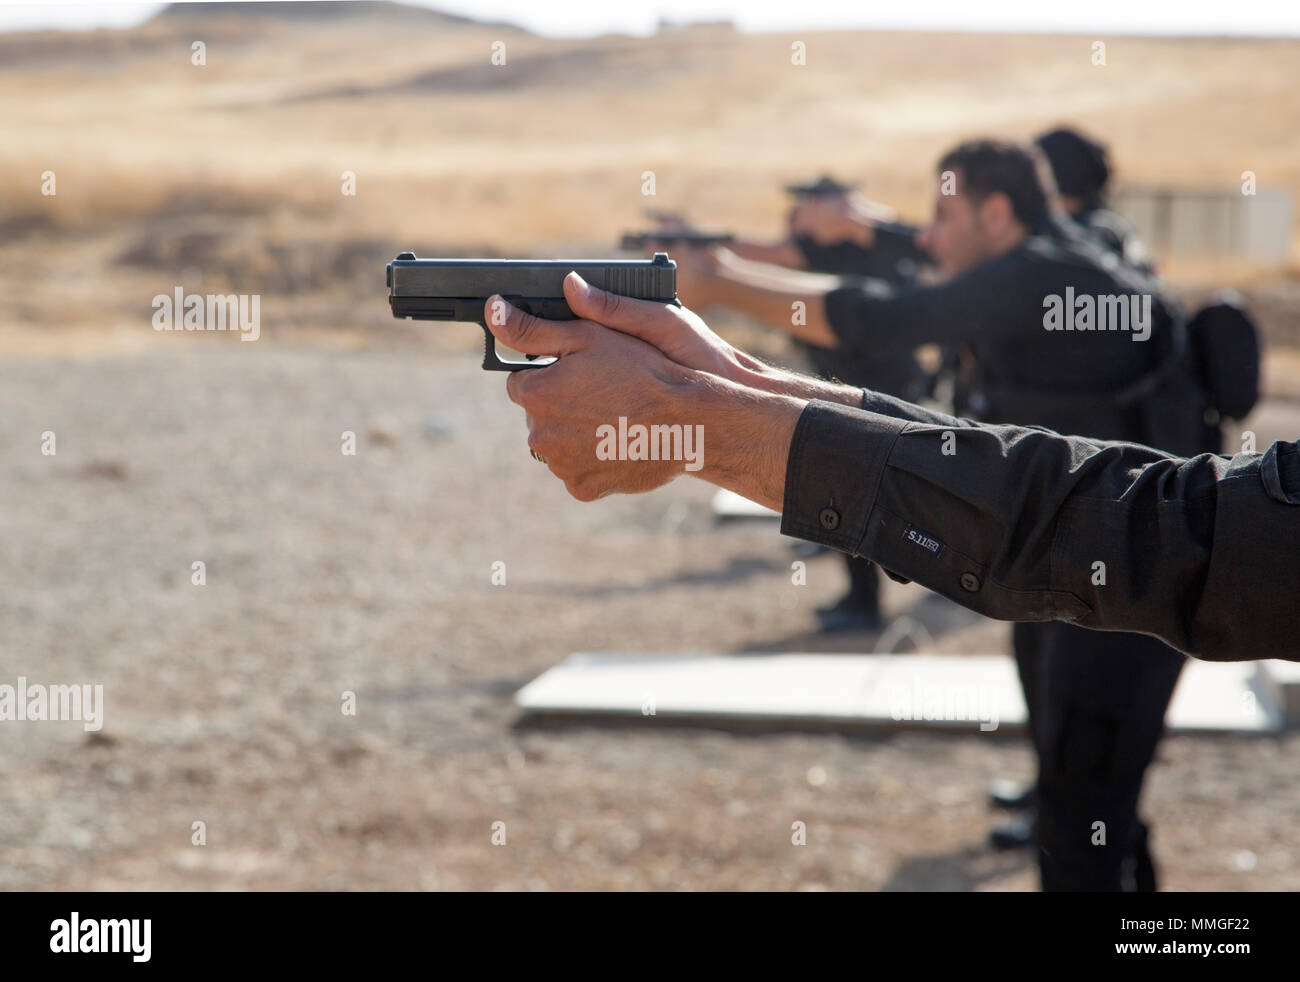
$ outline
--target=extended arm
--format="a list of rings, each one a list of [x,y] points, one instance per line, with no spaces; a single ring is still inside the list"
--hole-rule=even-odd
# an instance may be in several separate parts
[[[804,251],[791,239],[787,238],[770,242],[761,242],[753,240],[735,239],[727,247],[741,259],[794,269],[806,269],[807,265]]]
[[[960,344],[978,338],[986,341],[1022,330],[1025,302],[1036,303],[1026,285],[1022,257],[1007,255],[942,284],[898,288],[871,281],[846,282],[836,277],[786,270],[746,262],[720,248],[707,264],[696,254],[679,257],[679,285],[684,301],[697,306],[719,304],[735,309],[812,345],[873,353],[894,352],[927,343]]]
[[[1006,620],[1068,620],[1089,628],[1151,633],[1183,651],[1216,660],[1300,659],[1294,611],[1300,584],[1300,454],[1295,443],[1276,443],[1265,453],[1180,459],[1146,447],[1064,436],[1037,428],[977,425],[886,397],[769,368],[723,342],[690,312],[589,290],[575,277],[564,285],[569,304],[584,320],[555,324],[515,311],[492,329],[502,341],[525,353],[560,355],[552,367],[510,375],[507,391],[530,415],[530,442],[578,499],[591,500],[611,493],[647,491],[688,472],[783,512],[782,532],[864,557],[984,614]],[[598,428],[624,416],[629,422],[700,428],[698,469],[670,459],[611,460],[594,453]]]
[[[1266,453],[1181,459],[1135,444],[1098,442],[1025,427],[920,423],[812,401],[797,423],[787,463],[782,532],[876,560],[885,568],[989,616],[1007,620],[1067,619],[1085,627],[1152,633],[1179,649],[1209,659],[1240,660],[1273,657],[1300,660],[1300,639],[1295,630],[1295,605],[1300,586],[1300,458],[1296,443],[1275,443]]]

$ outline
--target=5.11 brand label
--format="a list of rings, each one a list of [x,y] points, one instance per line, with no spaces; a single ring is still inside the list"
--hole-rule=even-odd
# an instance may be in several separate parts
[[[903,534],[903,538],[907,541],[929,553],[936,558],[942,553],[944,546],[940,541],[914,526],[908,526]]]

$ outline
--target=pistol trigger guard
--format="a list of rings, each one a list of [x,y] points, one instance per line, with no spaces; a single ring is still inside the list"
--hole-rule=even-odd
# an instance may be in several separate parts
[[[508,363],[500,359],[496,352],[496,340],[487,324],[482,324],[485,335],[484,358],[481,366],[484,370],[513,372],[519,370],[545,367],[553,362],[547,361],[539,364],[521,363]],[[527,355],[529,359],[537,358],[543,356]]]

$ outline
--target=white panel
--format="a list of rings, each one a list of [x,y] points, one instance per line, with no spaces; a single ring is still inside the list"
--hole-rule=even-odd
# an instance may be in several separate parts
[[[1026,714],[1013,661],[1008,656],[785,654],[781,655],[635,654],[579,653],[527,685],[515,696],[518,706],[532,712],[638,716],[652,705],[655,717],[838,722],[848,725],[922,726],[979,731],[1023,726]],[[1254,664],[1188,661],[1169,712],[1170,727],[1177,730],[1275,731],[1283,722],[1278,689]]]

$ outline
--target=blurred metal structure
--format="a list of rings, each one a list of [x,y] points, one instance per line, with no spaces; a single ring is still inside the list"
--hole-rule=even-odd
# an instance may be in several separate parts
[[[1243,194],[1240,189],[1200,190],[1142,187],[1126,187],[1117,190],[1111,197],[1111,206],[1134,225],[1149,249],[1157,254],[1198,255],[1229,255],[1240,258],[1264,261],[1288,259],[1291,255],[1294,202],[1291,191],[1283,189],[1262,189],[1253,194]]]

